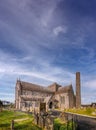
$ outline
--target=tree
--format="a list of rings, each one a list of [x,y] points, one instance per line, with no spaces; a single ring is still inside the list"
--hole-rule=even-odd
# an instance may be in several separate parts
[[[3,104],[1,100],[0,101],[0,111],[1,113],[2,109]]]

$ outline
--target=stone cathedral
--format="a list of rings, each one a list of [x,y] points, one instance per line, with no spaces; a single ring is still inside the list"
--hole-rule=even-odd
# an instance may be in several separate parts
[[[53,83],[53,84],[46,87],[45,87],[38,85],[22,81],[18,80],[17,79],[15,90],[15,102],[16,108],[17,110],[28,111],[34,111],[32,110],[37,109],[38,111],[40,103],[46,103],[46,109],[53,109],[55,108],[64,109],[76,107],[79,108],[81,105],[81,96],[80,76],[80,72],[76,72],[76,92],[74,93],[72,85],[64,86],[64,87],[56,83]]]

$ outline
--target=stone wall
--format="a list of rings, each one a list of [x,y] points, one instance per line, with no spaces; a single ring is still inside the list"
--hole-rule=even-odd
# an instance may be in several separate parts
[[[52,108],[56,107],[55,106],[62,109],[69,108],[71,108],[75,106],[74,103],[75,105],[74,101],[75,103],[75,98],[74,93],[72,89],[72,85],[66,86],[67,87],[62,87],[56,83],[53,84],[45,88],[41,86],[32,84],[32,85],[31,87],[31,83],[21,82],[22,81],[17,81],[16,86],[15,95],[16,109],[29,111],[33,111],[34,107],[35,109],[39,109],[38,108],[39,105],[36,104],[39,104],[41,102],[46,102],[46,108],[48,109],[51,102],[52,102]],[[30,86],[27,86],[28,85]]]
[[[75,96],[73,90],[74,89],[70,90],[68,94],[69,94],[68,98],[69,96],[69,108],[71,108],[75,107]]]
[[[47,97],[51,96],[53,94],[47,93],[34,91],[22,90],[22,94],[18,97],[20,98],[19,101],[19,109],[25,111],[34,111],[34,107],[36,111],[39,111],[39,106],[40,102],[44,102],[44,99]]]
[[[47,87],[52,91],[54,92],[58,91],[59,86],[60,88],[61,86],[56,83],[53,84]]]
[[[19,109],[20,104],[20,100],[21,90],[20,83],[21,82],[17,81],[15,89],[15,97],[16,109]]]
[[[62,109],[69,108],[69,97],[68,93],[60,93],[62,94],[57,94],[55,95],[55,99],[59,100],[58,101],[58,107]]]

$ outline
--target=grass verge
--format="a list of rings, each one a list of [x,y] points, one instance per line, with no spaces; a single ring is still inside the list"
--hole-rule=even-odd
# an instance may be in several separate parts
[[[61,118],[56,118],[54,121],[54,130],[72,130],[72,125],[75,125],[75,123],[72,124],[72,121],[67,122],[69,123],[65,122],[63,122],[59,119]]]
[[[33,123],[33,116],[25,113],[19,112],[9,111],[5,110],[1,112],[0,113],[0,130],[10,130],[11,125],[11,121],[14,120],[14,130],[41,130],[41,128],[40,128]],[[16,119],[16,123],[15,121]]]
[[[66,110],[66,112],[70,112],[84,115],[96,117],[96,109],[94,108],[89,107],[87,108],[76,109],[72,109]]]

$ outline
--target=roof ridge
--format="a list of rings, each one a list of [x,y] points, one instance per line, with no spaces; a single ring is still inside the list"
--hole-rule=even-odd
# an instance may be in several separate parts
[[[67,88],[71,88],[72,86],[72,84],[64,86],[63,86],[58,89]]]
[[[22,83],[32,85],[39,87],[45,87],[34,83],[24,82],[26,81],[21,81],[21,85]]]
[[[46,87],[42,86],[41,86],[37,84],[30,83],[28,82],[22,81],[20,82],[23,89],[28,89],[37,91],[41,91],[44,92],[42,91],[47,92],[53,92]]]

